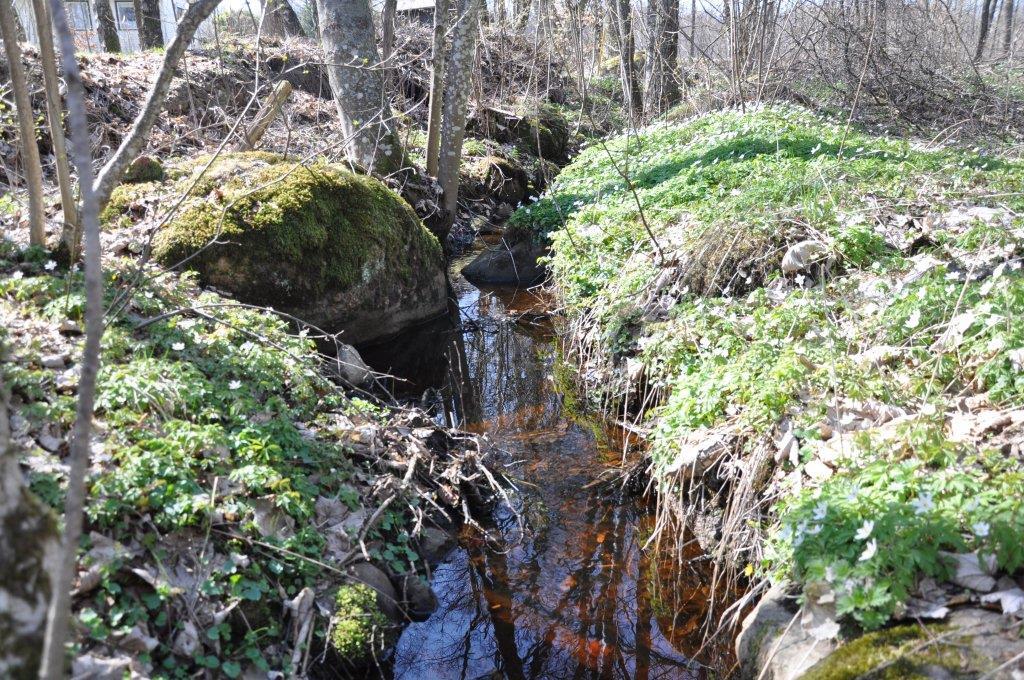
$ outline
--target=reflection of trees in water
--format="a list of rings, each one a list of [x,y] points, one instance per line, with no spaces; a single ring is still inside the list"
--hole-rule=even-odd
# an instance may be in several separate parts
[[[453,422],[472,424],[492,434],[496,444],[524,462],[523,469],[538,484],[539,508],[547,523],[523,538],[499,515],[492,530],[512,543],[501,551],[481,541],[465,541],[462,550],[440,569],[432,583],[441,605],[428,622],[409,626],[395,651],[395,671],[398,678],[482,678],[494,672],[502,677],[527,679],[692,678],[694,665],[672,649],[658,627],[659,614],[664,622],[664,610],[653,606],[659,562],[639,550],[637,531],[638,516],[631,504],[604,500],[581,487],[590,479],[596,455],[594,440],[561,415],[560,402],[548,377],[552,355],[551,334],[546,328],[530,328],[507,317],[508,301],[483,291],[472,307],[461,311],[460,330],[445,335],[448,379],[433,393]]]
[[[521,326],[507,316],[503,302],[491,294],[482,294],[477,303],[475,329],[463,335],[462,349],[468,369],[468,379],[462,383],[464,391],[469,391],[480,406],[479,420],[514,417],[522,420],[514,429],[536,429],[538,417],[548,410],[549,401],[545,379],[548,367],[545,361],[538,360],[538,343]],[[467,417],[467,422],[474,422]]]
[[[657,631],[649,598],[650,561],[640,553],[634,529],[636,517],[631,509],[591,498],[574,522],[593,529],[580,534],[559,533],[535,543],[525,543],[507,552],[489,549],[482,542],[467,544],[457,570],[435,585],[442,593],[442,610],[434,614],[433,625],[444,629],[443,644],[426,651],[414,636],[398,652],[407,656],[399,662],[399,677],[452,677],[476,677],[492,668],[505,678],[677,678],[690,676],[688,661],[674,654]]]

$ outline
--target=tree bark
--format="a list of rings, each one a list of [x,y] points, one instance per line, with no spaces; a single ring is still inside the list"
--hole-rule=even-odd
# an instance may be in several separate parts
[[[45,246],[45,216],[41,161],[37,144],[34,121],[18,37],[16,14],[10,0],[0,0],[0,30],[2,34],[6,56],[9,64],[11,85],[13,91],[19,126],[21,158],[27,184],[29,207],[30,243],[37,246]]]
[[[74,40],[68,24],[62,0],[50,0],[51,11],[60,45],[63,69],[67,86],[67,100],[73,157],[79,179],[82,202],[81,216],[85,237],[84,270],[86,297],[85,323],[86,335],[82,354],[75,425],[72,435],[65,505],[64,532],[59,566],[53,584],[53,596],[49,610],[41,676],[53,680],[64,677],[67,651],[65,646],[70,618],[71,594],[83,521],[83,511],[86,493],[85,479],[89,463],[91,432],[103,329],[103,283],[97,197],[94,191],[90,138],[85,106],[85,91],[75,54]]]
[[[690,32],[689,41],[688,56],[691,61],[695,60],[696,50],[696,7],[697,5],[696,0],[691,0],[690,13],[690,23],[689,28]]]
[[[1015,3],[1014,0],[1004,0],[1004,9],[1003,7],[1004,19],[1003,53],[1008,56],[1011,50],[1013,34],[1013,27]]]
[[[426,157],[426,171],[431,177],[436,177],[438,173],[438,161],[440,144],[441,110],[444,86],[445,52],[444,38],[448,22],[449,0],[436,0],[434,11],[434,19],[432,53],[431,62],[432,67],[430,85]]]
[[[109,0],[93,0],[92,6],[94,14],[96,18],[96,27],[98,36],[102,47],[104,51],[115,53],[121,52],[120,39],[116,29],[115,19],[110,4]]]
[[[50,133],[65,224],[73,228],[77,225],[76,204],[70,171],[64,132],[59,79],[56,63],[51,20],[45,0],[32,0],[33,13],[35,17],[40,48],[40,60],[43,73],[48,125]]]
[[[397,0],[385,0],[382,10],[382,27],[381,50],[384,61],[387,61],[392,55],[395,37],[395,27],[397,4]]]
[[[262,9],[265,15],[263,22],[263,30],[268,36],[285,37],[303,36],[304,32],[300,22],[293,8],[288,0],[264,0]]]
[[[677,79],[678,66],[679,0],[649,0],[649,20],[650,42],[646,66],[647,76],[646,90],[644,99],[646,116],[651,119],[668,109],[678,100],[679,94]]]
[[[635,41],[632,23],[632,9],[631,0],[612,0],[615,4],[617,29],[619,48],[620,70],[624,99],[628,106],[628,113],[631,119],[635,121],[642,112],[642,94],[635,62]]]
[[[404,155],[392,122],[389,101],[385,94],[371,11],[367,0],[317,0],[322,42],[328,66],[328,74],[346,141],[349,159],[363,166],[368,171],[386,175],[402,167]]]
[[[995,0],[984,0],[982,8],[978,42],[974,57],[974,61],[979,61],[982,57],[988,36],[994,9]]]
[[[23,477],[16,449],[11,443],[8,414],[9,394],[0,374],[0,525],[6,528],[0,532],[0,602],[5,603],[4,616],[0,616],[0,678],[31,678],[38,674],[45,630],[46,612],[53,590],[52,576],[59,552],[58,534],[54,514],[31,493]]]
[[[142,50],[159,49],[164,47],[160,10],[160,0],[134,0],[140,46]]]
[[[477,37],[479,32],[478,17],[483,0],[461,0],[459,16],[452,32],[452,43],[446,70],[446,85],[444,95],[438,177],[443,193],[444,211],[443,230],[439,237],[443,244],[456,215],[459,186],[459,173],[467,114],[467,104],[472,86],[472,70],[475,58]]]

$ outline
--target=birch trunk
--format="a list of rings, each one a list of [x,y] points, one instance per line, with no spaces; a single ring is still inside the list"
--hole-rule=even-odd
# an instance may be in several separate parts
[[[2,34],[6,56],[9,64],[11,84],[13,90],[19,127],[21,158],[27,184],[29,203],[30,244],[38,246],[45,246],[45,221],[44,200],[42,184],[42,170],[28,88],[19,45],[16,16],[10,0],[0,0],[0,30]]]
[[[446,70],[447,74],[444,95],[438,177],[443,192],[444,212],[442,242],[453,224],[457,209],[461,155],[467,117],[467,104],[472,86],[472,70],[475,58],[477,37],[479,32],[478,17],[483,0],[461,0],[459,16],[453,31],[451,49]]]
[[[392,122],[389,101],[385,94],[371,11],[367,0],[317,0],[321,36],[326,58],[329,79],[345,137],[349,158],[371,172],[386,174],[399,169],[403,163],[403,152]]]
[[[438,160],[440,144],[441,108],[444,86],[445,52],[444,40],[448,22],[449,0],[436,0],[434,11],[433,41],[431,63],[432,67],[430,85],[426,161],[426,170],[429,175],[435,178],[438,174]]]
[[[33,0],[32,5],[35,18],[40,49],[40,58],[44,79],[44,89],[48,124],[50,133],[65,225],[69,225],[73,229],[77,226],[76,203],[70,171],[64,132],[59,79],[53,41],[52,24],[45,0]],[[72,259],[76,255],[71,253]]]
[[[100,361],[100,346],[103,333],[103,286],[99,224],[99,208],[94,188],[90,138],[85,106],[85,91],[75,54],[74,40],[68,24],[62,0],[50,0],[51,12],[60,46],[63,69],[67,86],[67,104],[71,134],[73,160],[78,174],[82,201],[81,217],[85,236],[84,269],[86,296],[85,322],[86,334],[82,356],[75,424],[71,440],[65,504],[63,541],[57,571],[53,583],[53,597],[50,605],[40,676],[51,680],[65,677],[66,645],[70,620],[71,591],[76,570],[77,555],[83,522],[83,511],[86,494],[85,479],[88,468],[97,377]]]

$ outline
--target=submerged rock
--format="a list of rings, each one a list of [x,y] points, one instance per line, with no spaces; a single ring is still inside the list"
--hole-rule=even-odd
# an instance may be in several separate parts
[[[274,307],[331,331],[343,331],[342,340],[353,345],[389,336],[411,324],[446,313],[447,289],[442,252],[436,238],[425,228],[409,205],[380,182],[337,165],[291,163],[267,153],[238,153],[221,156],[201,175],[180,177],[179,186],[183,189],[194,184],[193,195],[174,219],[155,236],[155,259],[167,266],[182,266],[198,271],[204,283],[226,291],[243,302]],[[196,169],[207,166],[201,160]]]
[[[460,271],[471,282],[481,284],[514,285],[526,286],[538,283],[545,277],[546,269],[537,260],[546,253],[546,247],[527,240],[508,246],[504,241],[483,251],[469,264]]]

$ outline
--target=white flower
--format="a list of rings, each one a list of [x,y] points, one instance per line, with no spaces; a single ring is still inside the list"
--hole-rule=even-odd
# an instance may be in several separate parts
[[[44,266],[45,271],[52,271],[57,267],[57,263],[56,262],[52,260],[48,260]]]
[[[914,509],[916,514],[920,515],[930,511],[934,508],[934,503],[932,495],[927,493],[923,493],[911,502],[911,505]]]
[[[816,535],[820,533],[822,529],[822,525],[816,524],[808,529],[807,534],[810,535]]]
[[[905,323],[905,325],[908,329],[912,329],[917,327],[920,323],[921,315],[919,310],[915,309],[908,318]]]
[[[855,535],[856,540],[864,540],[868,538],[872,532],[874,527],[874,522],[870,520],[866,520],[863,524],[858,530]]]
[[[867,544],[864,550],[860,556],[858,561],[865,561],[869,560],[876,554],[877,550],[877,543],[875,539],[871,539]]]
[[[228,386],[230,390],[236,390],[240,389],[242,385],[241,381],[237,380],[230,381]]]
[[[172,350],[177,351],[181,351],[185,349],[185,344],[182,342],[176,342],[171,345]]]
[[[19,280],[23,278],[24,274],[21,270],[17,270],[11,274],[11,278],[15,280]]]
[[[986,522],[978,522],[971,527],[976,536],[980,538],[984,538],[988,536],[990,529],[990,525]]]
[[[813,519],[816,521],[820,521],[824,519],[827,513],[827,505],[825,502],[821,502],[814,508],[813,515]]]

